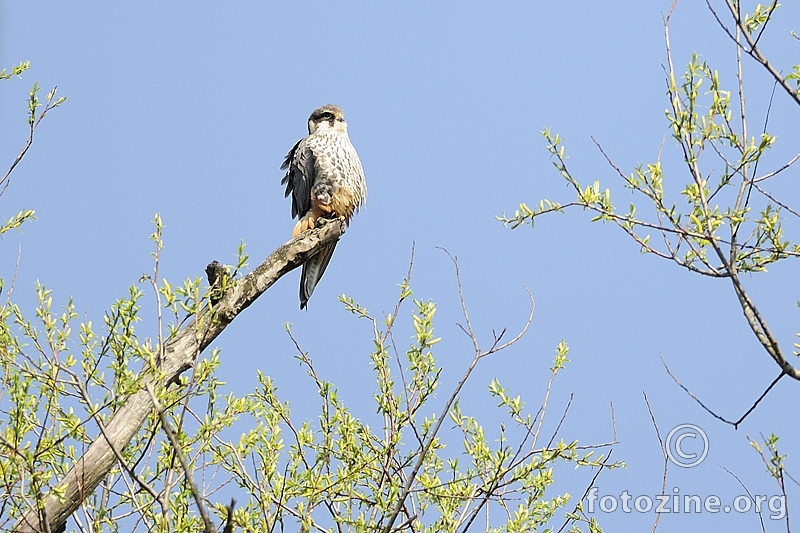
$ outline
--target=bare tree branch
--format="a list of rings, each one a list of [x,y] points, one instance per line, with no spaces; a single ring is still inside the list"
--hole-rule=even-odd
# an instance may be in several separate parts
[[[668,374],[678,386],[682,388],[687,395],[695,401],[698,405],[715,418],[725,423],[732,425],[736,429],[755,409],[771,390],[786,374],[781,372],[762,393],[758,398],[751,406],[738,420],[734,421],[729,420],[716,413],[708,407],[684,385],[680,382],[667,365],[662,355],[661,360]]]
[[[660,496],[664,496],[666,491],[669,461],[669,457],[666,446],[668,446],[664,441],[660,434],[658,426],[648,398],[645,392],[643,392],[644,399],[647,406],[656,435],[659,442],[664,460],[663,474],[662,479],[662,484]],[[655,533],[659,524],[661,513],[656,513],[656,518],[650,533]]]
[[[739,476],[724,466],[720,465],[719,466],[735,479],[746,493],[750,499],[755,501],[753,495],[744,483]],[[762,533],[766,533],[768,531],[765,527],[763,515],[761,511],[760,507],[756,506],[754,511],[758,514],[762,529]]]

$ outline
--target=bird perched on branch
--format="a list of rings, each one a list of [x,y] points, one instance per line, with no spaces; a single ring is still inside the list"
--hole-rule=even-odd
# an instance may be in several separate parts
[[[343,110],[336,105],[327,105],[314,110],[308,120],[308,136],[297,142],[287,155],[280,169],[288,170],[281,183],[286,185],[285,196],[292,195],[292,217],[299,217],[292,233],[293,237],[315,227],[319,218],[338,218],[347,222],[366,200],[366,184],[360,159],[349,138]],[[335,242],[326,246],[303,264],[300,285],[300,309],[305,308],[310,297],[328,265],[336,246]]]

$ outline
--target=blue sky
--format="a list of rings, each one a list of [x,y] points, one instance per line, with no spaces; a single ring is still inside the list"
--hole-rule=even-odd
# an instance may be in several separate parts
[[[611,440],[610,403],[614,404],[619,442],[613,454],[629,467],[602,475],[599,494],[655,494],[660,491],[662,459],[642,394],[646,391],[663,434],[680,422],[703,426],[712,441],[707,461],[692,470],[670,469],[668,488],[730,500],[743,489],[719,464],[736,473],[754,494],[776,494],[777,487],[745,439],[776,432],[793,468],[800,432],[784,406],[795,400],[797,383],[782,381],[738,431],[712,419],[674,385],[661,366],[660,354],[685,384],[722,415],[737,419],[778,373],[748,330],[728,281],[699,278],[655,257],[641,256],[636,245],[611,225],[591,224],[587,215],[578,211],[543,219],[533,228],[505,229],[494,217],[524,201],[569,200],[571,195],[552,167],[539,131],[547,125],[565,136],[571,171],[584,183],[600,179],[624,206],[630,199],[591,141],[593,135],[623,171],[654,159],[668,130],[663,65],[665,57],[662,17],[672,2],[570,2],[560,7],[538,3],[320,3],[192,3],[0,3],[0,67],[30,59],[33,68],[22,79],[3,83],[0,104],[0,145],[9,164],[26,138],[26,93],[35,80],[46,90],[56,84],[68,101],[45,120],[2,201],[2,217],[32,207],[39,219],[0,241],[0,276],[9,280],[21,249],[14,299],[31,310],[37,278],[53,290],[57,303],[73,297],[80,311],[99,324],[104,310],[152,267],[151,219],[158,211],[166,224],[161,274],[174,283],[200,275],[209,261],[232,262],[239,240],[245,240],[253,267],[291,235],[290,204],[280,185],[282,157],[305,132],[307,115],[317,106],[334,102],[346,110],[352,140],[363,162],[369,189],[367,205],[355,218],[305,312],[298,311],[297,271],[285,277],[232,324],[214,345],[222,349],[221,378],[240,394],[254,385],[256,368],[270,375],[300,416],[313,416],[316,400],[283,327],[287,321],[323,376],[337,384],[353,410],[371,417],[370,326],[346,313],[336,297],[344,292],[378,315],[391,312],[415,242],[414,296],[437,301],[438,359],[445,368],[439,401],[471,358],[470,343],[455,324],[462,320],[453,268],[440,246],[458,256],[472,321],[487,344],[493,330],[520,328],[527,315],[529,286],[537,302],[536,318],[526,338],[511,350],[483,363],[467,390],[465,403],[479,416],[495,416],[486,388],[493,376],[535,406],[540,401],[556,345],[563,337],[571,347],[571,363],[556,382],[550,409],[559,414],[572,392],[575,398],[561,435],[587,443]],[[735,89],[735,54],[703,2],[681,1],[673,15],[672,44],[677,69],[696,52],[720,71],[722,84]],[[797,263],[784,263],[745,282],[788,353],[798,328]],[[800,18],[800,6],[788,2],[772,25],[763,47],[780,68],[790,69],[799,45],[788,33]],[[779,165],[796,152],[796,108],[778,93],[769,126],[780,138],[768,161]],[[685,525],[751,532],[761,527],[755,514],[663,515],[662,531]],[[752,122],[761,124],[771,82],[749,61],[745,69]],[[608,531],[649,528],[655,515],[618,513],[596,515]],[[686,179],[668,138],[664,160],[675,188]],[[585,484],[566,468],[558,490],[581,494]],[[772,190],[796,202],[798,187],[787,174]],[[152,335],[152,324],[144,323],[142,335]]]

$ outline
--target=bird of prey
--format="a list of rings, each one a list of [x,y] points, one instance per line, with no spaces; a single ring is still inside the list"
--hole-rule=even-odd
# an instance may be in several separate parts
[[[297,142],[287,155],[280,169],[288,170],[280,183],[286,185],[285,196],[292,195],[292,217],[299,218],[292,233],[293,237],[315,227],[317,219],[322,217],[343,219],[346,223],[366,200],[366,184],[360,159],[349,138],[343,110],[336,105],[325,105],[313,111],[308,120],[308,136]],[[305,308],[314,289],[326,269],[336,246],[335,242],[326,246],[303,264],[299,292],[301,309]]]

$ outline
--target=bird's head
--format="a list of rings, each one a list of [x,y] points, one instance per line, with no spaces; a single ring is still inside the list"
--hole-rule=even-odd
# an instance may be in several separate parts
[[[309,134],[313,134],[318,130],[331,130],[345,133],[347,130],[347,124],[344,117],[344,111],[339,107],[335,105],[325,105],[313,111],[308,120],[308,128]]]

